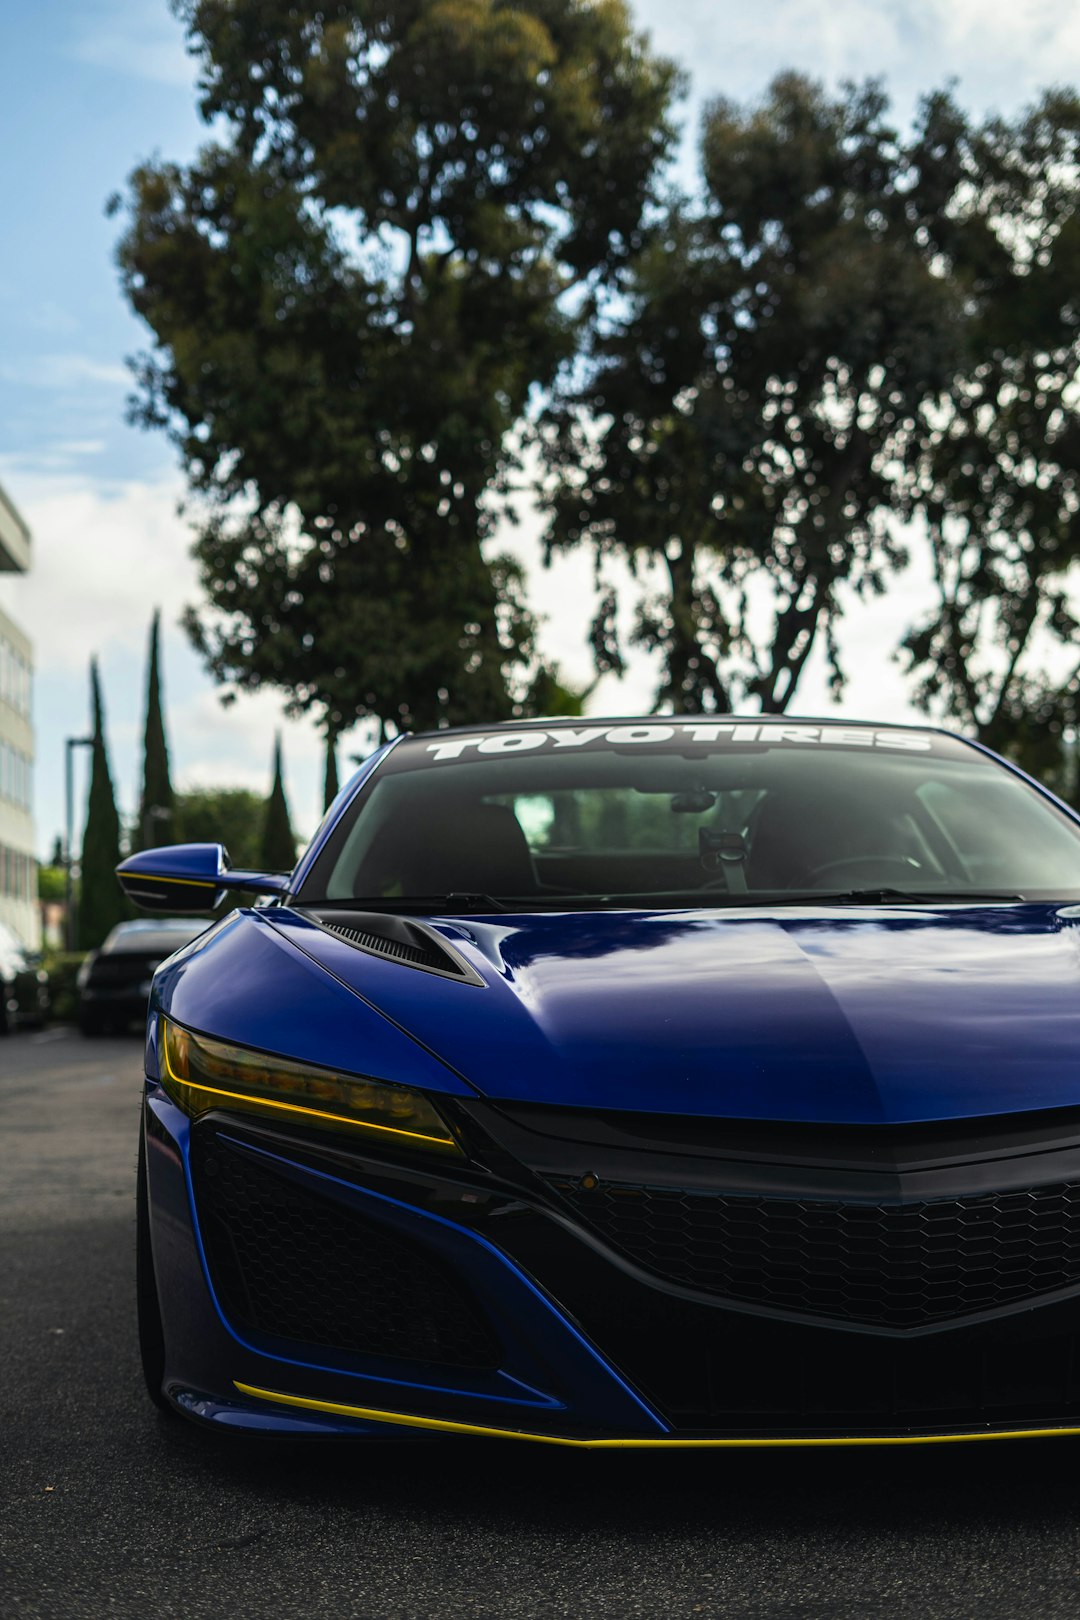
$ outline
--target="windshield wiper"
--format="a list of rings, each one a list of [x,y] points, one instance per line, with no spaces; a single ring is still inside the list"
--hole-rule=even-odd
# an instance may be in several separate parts
[[[799,904],[880,903],[905,902],[923,904],[968,902],[973,903],[1014,903],[1023,901],[1023,895],[969,890],[956,891],[942,890],[933,891],[909,890],[887,886],[834,892],[824,890],[803,892],[783,899],[781,904]]]
[[[745,909],[808,905],[912,903],[925,905],[937,903],[1015,903],[1024,900],[1022,895],[976,891],[921,891],[880,887],[842,891],[813,890],[809,891],[734,894],[723,891],[671,891],[524,896],[501,899],[485,893],[460,891],[428,896],[381,896],[305,899],[293,903],[299,907],[428,915],[444,913],[473,915],[483,912],[526,914],[531,912],[601,909],[671,909],[673,902],[678,909]]]
[[[305,899],[297,903],[302,906],[321,907],[345,910],[398,912],[417,911],[424,914],[443,912],[467,912],[471,914],[483,911],[504,912],[511,909],[506,903],[486,893],[459,891],[438,895],[416,896],[372,896],[364,897]]]

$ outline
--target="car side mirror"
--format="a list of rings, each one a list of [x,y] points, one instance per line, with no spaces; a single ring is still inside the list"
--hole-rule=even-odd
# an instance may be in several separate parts
[[[223,845],[213,843],[194,843],[140,851],[120,864],[115,871],[125,894],[143,910],[176,914],[198,914],[211,912],[219,906],[230,889],[266,895],[281,895],[288,891],[288,875],[259,873],[233,869]]]

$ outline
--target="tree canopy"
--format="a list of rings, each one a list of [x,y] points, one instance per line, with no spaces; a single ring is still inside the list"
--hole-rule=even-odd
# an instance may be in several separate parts
[[[953,119],[950,150],[960,180],[934,242],[941,274],[955,277],[966,290],[963,356],[947,391],[922,403],[906,476],[909,507],[925,520],[932,564],[934,606],[903,643],[919,703],[1062,786],[1062,739],[1077,722],[1080,657],[1076,645],[1080,625],[1069,597],[1080,549],[1080,97],[1052,92],[1013,125],[996,120],[970,131]]]
[[[240,869],[257,870],[259,866],[262,828],[266,811],[266,799],[251,790],[240,788],[199,788],[178,794],[176,799],[174,829],[177,842],[219,842],[224,845],[233,865]]]
[[[153,332],[153,349],[138,362],[137,419],[170,432],[181,451],[199,527],[196,551],[208,605],[188,612],[188,628],[216,676],[234,689],[279,685],[294,709],[314,711],[331,738],[365,714],[393,727],[507,715],[528,690],[534,630],[514,564],[489,552],[496,498],[514,466],[513,435],[530,398],[574,352],[577,327],[598,279],[613,277],[640,246],[642,218],[673,135],[668,113],[679,75],[632,31],[623,0],[333,0],[183,0],[177,7],[201,67],[201,109],[216,136],[189,167],[149,163],[133,175],[119,257],[128,298]]]
[[[1075,554],[1069,539],[1077,461],[1077,98],[1051,94],[1016,123],[973,124],[945,93],[927,97],[905,136],[893,126],[879,85],[850,86],[837,98],[798,75],[783,75],[756,107],[715,102],[703,119],[700,193],[672,201],[624,279],[625,297],[593,324],[587,364],[567,379],[541,424],[551,549],[591,545],[599,564],[620,556],[652,583],[640,593],[631,640],[661,654],[660,705],[681,709],[738,707],[750,700],[767,712],[787,709],[814,646],[823,641],[835,689],[843,684],[835,627],[853,593],[882,590],[915,546],[929,545],[940,602],[905,642],[920,701],[1005,746],[1022,725],[1058,724],[1079,672],[1067,663],[1053,682],[1023,666],[1041,631],[1066,644],[1075,630],[1063,581]],[[599,669],[622,669],[617,595],[603,592],[592,635]]]
[[[727,709],[753,697],[767,713],[788,707],[817,636],[825,633],[836,683],[842,679],[832,629],[841,610],[840,589],[879,590],[904,553],[889,522],[892,472],[919,403],[947,385],[955,341],[958,289],[937,271],[918,222],[924,205],[911,180],[911,155],[888,118],[887,100],[875,84],[849,88],[837,99],[798,75],[779,78],[760,107],[713,103],[702,124],[701,197],[677,199],[632,267],[624,306],[596,327],[585,381],[563,391],[548,415],[540,439],[552,477],[547,499],[553,548],[591,544],[601,561],[614,554],[659,569],[664,583],[639,603],[633,640],[661,654],[659,703],[679,709]],[[601,667],[621,667],[613,595],[603,597],[593,636]],[[924,108],[922,134],[937,105]]]
[[[887,589],[914,551],[929,565],[935,600],[900,648],[918,703],[1047,773],[1059,769],[1062,735],[1080,719],[1079,619],[1071,604],[1080,459],[1080,98],[1053,91],[1016,119],[972,119],[949,92],[929,94],[901,129],[877,81],[832,92],[796,73],[781,74],[754,105],[715,100],[703,114],[697,176],[680,190],[670,177],[679,72],[632,29],[625,0],[174,0],[201,68],[200,107],[213,137],[190,165],[147,163],[132,175],[119,257],[126,293],[153,337],[137,364],[136,420],[171,433],[186,470],[205,603],[187,610],[187,628],[227,693],[273,685],[325,731],[327,795],[336,783],[336,738],[363,716],[394,730],[542,711],[582,702],[540,658],[520,568],[492,548],[530,441],[539,452],[548,552],[590,548],[601,587],[591,635],[597,673],[622,672],[631,645],[658,656],[660,708],[787,710],[812,657],[823,655],[836,693],[845,683],[837,626],[855,598]],[[613,559],[637,576],[616,588]]]

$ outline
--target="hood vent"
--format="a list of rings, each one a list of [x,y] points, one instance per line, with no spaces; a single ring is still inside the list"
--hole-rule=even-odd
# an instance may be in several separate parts
[[[388,914],[346,911],[312,913],[314,919],[322,928],[360,951],[421,971],[455,979],[461,982],[483,987],[484,981],[460,955],[434,930],[414,920]]]

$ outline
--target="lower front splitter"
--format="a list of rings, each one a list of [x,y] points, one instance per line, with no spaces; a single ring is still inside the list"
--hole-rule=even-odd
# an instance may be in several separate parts
[[[260,1401],[352,1419],[358,1422],[448,1434],[519,1441],[581,1449],[693,1449],[716,1448],[740,1449],[820,1447],[896,1446],[1055,1438],[1080,1436],[1080,1427],[1051,1426],[1016,1429],[979,1429],[915,1433],[781,1435],[672,1436],[668,1437],[614,1436],[579,1437],[501,1428],[356,1406],[259,1388],[234,1380],[237,1392]]]

